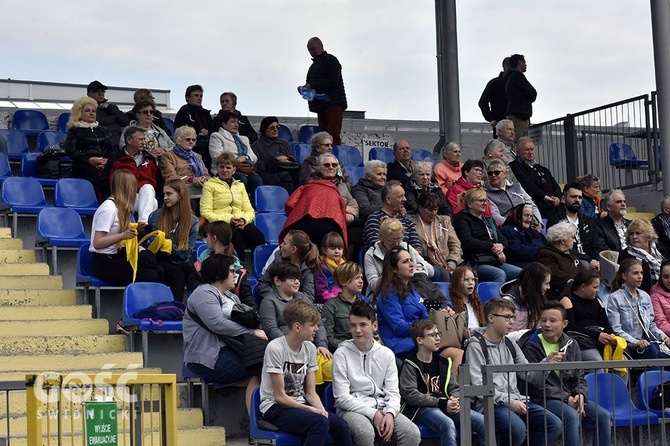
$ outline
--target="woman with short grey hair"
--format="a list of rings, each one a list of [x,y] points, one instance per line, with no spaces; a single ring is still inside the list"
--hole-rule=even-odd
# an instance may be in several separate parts
[[[536,257],[536,261],[548,267],[551,272],[550,288],[546,295],[550,299],[560,299],[562,293],[568,284],[576,275],[580,270],[586,268],[579,259],[573,252],[573,248],[575,241],[576,228],[570,223],[566,221],[562,221],[552,226],[548,229],[546,234],[547,244],[538,250]]]
[[[405,186],[406,198],[405,208],[410,215],[416,215],[418,212],[418,203],[420,195],[427,193],[435,196],[439,199],[440,204],[437,210],[439,215],[447,215],[453,218],[453,211],[451,207],[447,202],[445,197],[437,183],[434,182],[432,176],[432,163],[428,161],[414,162],[414,171],[412,177]]]
[[[311,154],[303,161],[298,174],[298,183],[301,185],[307,183],[309,176],[316,170],[316,159],[319,155],[327,153],[333,154],[333,137],[327,132],[323,131],[313,135],[311,141]],[[341,178],[346,184],[350,191],[351,189],[351,182],[349,177],[347,174],[344,166],[339,164],[337,176]]]
[[[509,177],[510,173],[508,166],[500,159],[494,159],[487,163],[487,181],[485,185],[491,208],[491,215],[498,226],[501,226],[505,221],[510,211],[520,204],[527,204],[532,207],[534,216],[540,221],[543,221],[539,210],[531,198],[519,183],[514,181]]]
[[[365,177],[359,179],[358,183],[352,187],[351,192],[359,207],[360,218],[366,220],[368,216],[381,209],[383,204],[381,197],[381,191],[387,180],[387,170],[386,163],[380,160],[371,160],[365,163],[364,171]]]

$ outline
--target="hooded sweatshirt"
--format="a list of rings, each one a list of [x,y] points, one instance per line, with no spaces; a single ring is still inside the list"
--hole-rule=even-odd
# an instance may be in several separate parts
[[[333,392],[338,415],[344,412],[355,412],[364,415],[372,421],[378,410],[383,414],[391,413],[395,417],[400,411],[400,397],[398,385],[398,371],[395,360],[395,356],[390,349],[375,342],[369,351],[360,351],[352,339],[342,342],[334,354],[332,370],[333,374]]]

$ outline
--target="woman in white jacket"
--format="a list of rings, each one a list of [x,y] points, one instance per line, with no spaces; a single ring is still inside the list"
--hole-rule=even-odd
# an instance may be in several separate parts
[[[237,115],[231,112],[224,111],[221,115],[222,121],[221,126],[217,132],[211,134],[209,142],[209,152],[211,157],[214,162],[222,152],[228,152],[233,153],[236,157],[236,168],[237,172],[234,176],[234,178],[243,182],[248,192],[253,196],[253,192],[257,186],[262,185],[262,179],[256,172],[255,164],[259,160],[252,149],[248,137],[238,134],[239,124]],[[216,165],[211,166],[212,172],[216,172]]]

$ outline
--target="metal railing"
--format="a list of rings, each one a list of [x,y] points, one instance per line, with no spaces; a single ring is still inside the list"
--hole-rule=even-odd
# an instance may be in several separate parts
[[[642,371],[657,370],[670,370],[670,359],[650,360],[592,361],[490,365],[482,365],[482,385],[470,385],[469,365],[460,365],[458,378],[460,390],[461,407],[470,407],[475,398],[483,398],[483,403],[487,445],[494,445],[497,433],[494,412],[494,393],[493,374],[510,373],[524,374],[524,372],[539,371],[551,373],[578,369],[586,373],[605,369],[628,368],[627,388],[635,406],[640,408],[636,393],[631,390],[637,385],[637,377]],[[634,433],[634,426],[624,424],[620,420],[611,422],[613,427],[611,445],[626,444],[666,445],[668,440],[665,427],[670,421],[670,411],[664,411],[658,417],[646,410],[646,423],[636,426],[638,432]],[[462,446],[470,446],[472,434],[469,411],[462,410],[460,416],[460,437]],[[585,432],[590,431],[589,435],[597,435],[597,425],[581,429],[581,444],[592,444],[584,440]],[[529,383],[520,380],[518,387],[521,394],[528,394]],[[527,444],[542,446],[536,440],[535,444],[529,437],[530,428],[526,430]],[[670,396],[663,395],[663,407],[670,406]],[[562,435],[554,444],[567,444]],[[589,399],[598,403],[598,396],[589,395]],[[612,388],[612,401],[615,400],[614,388]],[[603,393],[598,391],[598,386],[596,381],[596,394]],[[629,405],[632,417],[632,406]]]
[[[659,137],[657,129],[656,93],[652,91],[651,95],[642,95],[533,125],[530,128],[529,135],[534,141],[538,150],[537,154],[539,162],[549,168],[559,183],[566,183],[586,173],[591,173],[599,177],[603,189],[618,188],[622,189],[648,185],[655,185],[660,177],[659,156]],[[638,160],[648,160],[647,166],[637,167],[632,165],[617,167],[610,163],[609,148],[612,143],[623,143],[631,146]]]
[[[176,374],[141,374],[130,372],[119,374],[106,373],[90,374],[75,372],[69,374],[47,373],[39,375],[27,375],[25,380],[27,419],[27,446],[34,446],[62,444],[79,445],[86,445],[84,408],[86,402],[94,400],[103,401],[112,401],[117,408],[110,415],[118,424],[118,445],[148,445],[177,446],[177,403]]]

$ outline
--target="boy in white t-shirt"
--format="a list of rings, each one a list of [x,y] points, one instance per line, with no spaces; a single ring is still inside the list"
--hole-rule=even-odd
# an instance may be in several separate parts
[[[329,432],[332,436],[336,445],[352,446],[351,434],[346,422],[338,416],[326,411],[315,389],[316,351],[313,341],[318,328],[320,317],[318,310],[307,302],[293,300],[287,305],[283,313],[283,318],[290,331],[286,335],[272,340],[268,345],[265,352],[260,393],[261,398],[260,409],[264,420],[276,426],[281,430],[288,433],[305,436],[304,445],[322,445]]]

